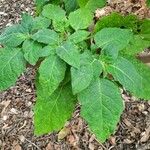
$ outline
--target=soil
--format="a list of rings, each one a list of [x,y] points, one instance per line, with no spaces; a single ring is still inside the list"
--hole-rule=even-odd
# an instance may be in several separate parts
[[[71,119],[66,124],[64,128],[58,133],[54,133],[43,136],[38,137],[34,136],[33,132],[34,128],[33,123],[33,109],[35,102],[35,90],[34,83],[35,69],[28,68],[25,73],[21,75],[16,84],[8,90],[0,93],[0,149],[3,150],[150,150],[150,101],[142,101],[138,100],[127,93],[123,91],[122,95],[124,99],[125,109],[117,128],[115,133],[103,144],[98,142],[97,141],[92,133],[90,133],[87,125],[80,116],[80,108],[78,105]],[[19,21],[21,13],[26,11],[33,15],[33,9],[34,11],[33,1],[27,0],[0,0],[0,29],[4,29],[3,28]],[[124,14],[132,12],[138,14],[141,18],[149,16],[149,10],[145,9],[142,4],[140,0],[130,1],[129,9],[125,9],[129,0],[117,2],[114,0],[109,2],[109,7],[113,10],[118,11]]]

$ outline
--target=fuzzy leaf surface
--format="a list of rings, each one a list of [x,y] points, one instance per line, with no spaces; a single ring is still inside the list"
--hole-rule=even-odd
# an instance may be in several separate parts
[[[81,105],[81,116],[85,119],[93,133],[96,135],[97,139],[103,142],[113,133],[116,128],[116,126],[119,121],[120,116],[123,111],[123,103],[120,92],[117,86],[110,81],[109,81],[105,79],[96,79],[91,83],[89,87],[80,93],[78,94],[78,98]]]
[[[38,97],[37,100],[35,107],[35,114],[34,118],[35,130],[35,134],[38,135],[46,134],[47,133],[60,130],[64,125],[68,119],[70,119],[76,104],[76,97],[72,95],[72,92],[70,84],[68,85],[67,83],[67,85],[63,87],[59,87],[51,96],[46,98]]]
[[[22,54],[21,49],[2,49],[2,51],[0,51],[0,91],[4,90],[13,85],[14,85],[17,79],[20,75],[24,71],[26,66],[26,62],[23,56],[23,52]]]
[[[116,59],[118,57],[118,53],[119,51],[124,49],[128,44],[133,37],[133,35],[131,31],[127,29],[113,28],[105,28],[103,29],[97,33],[96,32],[95,39],[96,45],[101,48],[102,48],[103,54],[111,57]]]
[[[1,44],[5,46],[12,47],[16,47],[22,43],[27,37],[27,35],[25,29],[20,25],[12,25],[14,26],[7,27],[4,31],[0,36],[0,44]]]
[[[38,89],[39,95],[43,95],[47,96],[52,94],[58,87],[60,83],[64,78],[66,69],[66,65],[65,62],[62,61],[58,56],[54,55],[51,55],[45,59],[41,64],[40,68],[39,69],[39,83],[41,87],[41,91],[39,90]]]
[[[50,4],[49,4],[45,6],[44,7],[42,13],[43,16],[53,20],[60,21],[64,20],[65,18],[66,20],[66,15],[65,17],[66,12],[61,8],[58,6]]]
[[[76,45],[75,46],[72,42],[66,41],[66,42],[57,48],[56,51],[57,55],[67,63],[72,66],[76,68],[79,68],[80,64],[80,54]]]
[[[27,40],[25,41],[24,42],[22,48],[23,48],[24,56],[27,61],[32,65],[35,65],[38,60],[40,56],[39,54],[40,54],[42,47],[43,46],[35,41],[31,40]]]
[[[80,92],[88,87],[91,82],[93,78],[93,69],[91,64],[87,65],[84,65],[82,66],[78,69],[77,69],[73,67],[71,69],[72,87],[73,93],[74,95]]]
[[[83,29],[87,29],[85,28],[89,27],[92,22],[93,18],[93,16],[89,10],[87,9],[79,9],[75,11],[70,13],[69,18],[69,22],[73,29],[74,28],[76,30]]]
[[[90,34],[90,32],[83,30],[79,30],[77,31],[71,35],[69,36],[69,40],[70,40],[74,43],[76,44],[81,42],[87,39],[87,38]]]
[[[59,42],[59,36],[55,31],[48,29],[42,29],[40,30],[33,35],[32,38],[32,39],[41,43],[52,45],[58,44]]]
[[[110,74],[112,74],[115,80],[120,82],[120,84],[122,84],[124,88],[130,92],[134,95],[138,95],[136,94],[140,91],[138,90],[142,90],[142,86],[141,81],[142,83],[142,78],[135,68],[133,64],[126,59],[121,57],[122,58],[118,58],[114,64],[110,65],[109,65],[107,69]]]
[[[51,22],[50,20],[44,17],[40,16],[39,17],[35,17],[33,21],[32,30],[32,31],[41,29],[46,28],[50,26]]]
[[[141,84],[142,88],[138,90],[138,91],[135,96],[137,96],[138,97],[146,100],[150,100],[150,83],[149,85],[150,81],[150,67],[144,64],[135,58],[135,57],[127,55],[124,55],[125,58],[132,62],[134,66],[142,78]]]

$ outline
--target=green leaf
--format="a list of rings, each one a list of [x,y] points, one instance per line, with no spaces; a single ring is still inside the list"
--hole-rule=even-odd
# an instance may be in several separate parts
[[[69,18],[69,22],[73,29],[74,28],[75,30],[84,29],[85,29],[90,26],[93,20],[93,16],[89,10],[87,9],[79,9],[75,11],[70,13]]]
[[[88,50],[84,51],[80,56],[80,64],[82,65],[86,65],[84,66],[88,65],[92,65],[93,72],[93,76],[94,78],[98,78],[102,72],[102,65],[100,61],[94,57],[90,51]]]
[[[150,8],[150,0],[146,0],[148,8],[149,6]]]
[[[16,47],[20,45],[27,37],[28,39],[28,36],[25,32],[25,31],[21,25],[12,25],[14,26],[7,27],[4,32],[0,35],[0,44],[5,46],[12,47]]]
[[[81,68],[77,69],[73,67],[71,69],[72,85],[73,94],[75,95],[76,94],[87,88],[90,84],[93,78],[93,69],[91,64],[87,65],[84,65],[79,67]]]
[[[57,48],[56,51],[57,55],[67,63],[72,66],[76,68],[79,68],[80,64],[80,55],[77,47],[72,43],[68,41],[66,41],[66,42]]]
[[[65,5],[65,9],[67,13],[69,13],[76,10],[78,7],[78,5],[77,0],[64,0]]]
[[[4,90],[13,85],[14,85],[17,79],[20,75],[24,71],[26,66],[26,62],[23,56],[23,52],[22,54],[21,49],[10,49],[6,48],[8,49],[2,49],[2,51],[0,53],[0,91]]]
[[[139,24],[139,20],[137,16],[136,15],[132,15],[130,14],[126,16],[122,16],[121,14],[114,12],[110,14],[111,15],[105,16],[103,17],[99,19],[99,20],[96,24],[94,28],[94,31],[95,33],[99,31],[104,28],[116,27],[119,28],[131,29],[134,33],[138,33],[137,32]]]
[[[85,8],[86,8],[93,12],[98,8],[101,8],[105,6],[106,4],[106,0],[89,0],[86,5]]]
[[[48,28],[50,26],[51,22],[50,20],[41,16],[37,17],[35,17],[33,21],[32,31],[41,29],[46,28]]]
[[[123,111],[123,102],[121,96],[121,95],[117,86],[111,82],[105,79],[97,79],[93,81],[90,86],[78,95],[78,98],[81,105],[81,115],[87,122],[89,126],[89,127],[96,136],[99,141],[103,142],[115,131],[116,127],[116,126],[119,121],[120,116]]]
[[[45,96],[50,96],[58,87],[60,83],[64,78],[66,69],[66,65],[65,62],[62,61],[58,56],[54,55],[51,55],[45,59],[41,64],[40,68],[39,69],[39,83],[41,87],[41,90],[38,90],[38,95]]]
[[[27,33],[31,32],[31,31],[33,24],[33,17],[30,15],[26,13],[23,13],[22,16],[21,25],[25,30]]]
[[[134,55],[141,52],[145,49],[149,47],[150,47],[150,41],[146,40],[140,35],[134,35],[134,37],[130,42],[123,52],[124,53],[128,55]]]
[[[95,41],[97,46],[101,48],[102,48],[102,52],[104,55],[109,56],[115,59],[118,57],[118,53],[119,51],[124,49],[128,44],[133,37],[133,35],[131,31],[127,29],[113,28],[104,28],[95,35]]]
[[[61,129],[64,125],[68,119],[70,119],[76,104],[76,97],[72,95],[72,92],[70,84],[63,87],[58,88],[51,96],[46,99],[41,97],[38,97],[37,100],[35,107],[34,123],[35,125],[35,133],[36,135],[40,135],[48,133],[53,131],[57,131]]]
[[[59,36],[55,31],[48,29],[42,29],[40,30],[36,33],[33,35],[32,34],[32,39],[41,43],[52,45],[57,45],[59,42]]]
[[[66,20],[66,15],[65,17],[66,12],[61,8],[58,6],[50,4],[49,4],[45,6],[44,7],[42,13],[43,16],[53,20],[60,21],[64,20],[65,18]]]
[[[135,96],[136,96],[143,99],[150,100],[150,83],[149,85],[150,81],[150,67],[144,64],[135,58],[135,57],[127,55],[124,55],[125,58],[132,62],[134,66],[138,72],[139,74],[142,78],[141,82],[140,80],[142,88],[138,90],[138,91]]]
[[[87,39],[87,38],[90,34],[90,32],[83,30],[79,30],[75,32],[71,35],[70,35],[68,39],[76,44],[81,42]]]
[[[40,56],[39,54],[40,54],[42,47],[42,45],[32,40],[26,40],[23,44],[23,48],[22,46],[23,50],[25,59],[32,65],[35,65],[37,62]]]
[[[50,0],[35,0],[36,7],[36,11],[37,15],[41,13],[42,9],[42,7]]]
[[[141,84],[142,78],[135,68],[134,65],[124,58],[120,57],[122,58],[118,58],[114,64],[110,65],[106,68],[109,73],[112,74],[115,80],[120,82],[120,84],[122,84],[124,88],[130,92],[134,95],[136,96],[139,91],[142,90],[142,86]]]
[[[53,26],[55,31],[62,32],[63,32],[67,29],[69,25],[69,21],[66,19],[59,21],[53,21]]]
[[[57,46],[48,45],[44,47],[43,47],[41,51],[40,52],[39,56],[42,57],[47,57],[47,56],[56,54],[56,50]]]
[[[141,32],[139,33],[144,34],[150,34],[150,27],[149,29],[150,25],[150,19],[144,19],[141,26]]]
[[[77,0],[79,5],[82,9],[83,6],[84,8],[85,6],[89,0]]]
[[[110,14],[110,15],[102,17],[98,22],[97,20],[96,26],[95,24],[94,31],[95,33],[103,29],[104,28],[116,27],[120,28],[122,26],[123,22],[123,16],[121,14],[114,12]]]

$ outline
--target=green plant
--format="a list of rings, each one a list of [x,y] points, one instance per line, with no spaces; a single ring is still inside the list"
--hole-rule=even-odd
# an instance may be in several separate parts
[[[34,116],[35,134],[40,135],[59,130],[63,127],[64,123],[70,118],[78,101],[81,105],[81,115],[88,124],[90,129],[96,136],[99,141],[104,142],[114,131],[124,108],[123,102],[119,88],[124,88],[133,95],[139,98],[146,99],[150,99],[150,71],[148,67],[140,62],[135,57],[137,53],[150,46],[150,32],[149,28],[150,20],[140,20],[134,16],[129,15],[125,17],[115,13],[103,18],[95,24],[94,30],[89,32],[88,28],[93,22],[94,15],[93,10],[97,7],[103,6],[105,1],[102,3],[98,1],[94,2],[90,0],[80,3],[84,1],[78,1],[81,8],[72,7],[74,11],[71,9],[67,10],[68,16],[62,7],[67,8],[65,3],[60,3],[61,7],[57,5],[49,4],[45,5],[39,16],[34,18],[27,14],[23,14],[21,23],[7,28],[0,36],[0,44],[3,46],[0,50],[0,92],[15,84],[17,79],[25,70],[28,64],[32,65],[38,68],[36,79],[36,92],[37,96],[36,103],[34,110]],[[46,3],[42,3],[40,8]]]

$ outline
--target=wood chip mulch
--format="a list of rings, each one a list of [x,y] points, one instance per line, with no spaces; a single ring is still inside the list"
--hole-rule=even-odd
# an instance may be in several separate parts
[[[54,133],[47,135],[39,137],[34,136],[33,132],[34,128],[33,123],[33,107],[35,103],[35,90],[34,83],[35,69],[28,68],[26,72],[19,78],[16,85],[8,90],[0,93],[0,149],[3,150],[150,150],[150,101],[139,101],[135,98],[123,92],[122,96],[123,96],[126,108],[123,113],[115,134],[111,136],[109,140],[104,143],[98,143],[93,134],[89,132],[87,124],[83,121],[79,114],[80,110],[78,105],[73,115],[72,119],[66,123],[65,127],[58,133]],[[33,1],[29,0],[0,0],[0,29],[10,25],[19,21],[20,19],[20,14],[26,11],[33,15]],[[128,13],[125,8],[125,3],[123,6],[123,1],[119,2],[119,1],[114,0],[109,2],[109,7],[116,10],[124,13]],[[140,12],[143,8],[140,0],[129,1],[139,6],[134,13],[138,11]],[[144,17],[148,16],[148,12],[144,10]],[[143,17],[143,12],[138,15]],[[131,9],[129,10],[133,12],[133,4]]]

